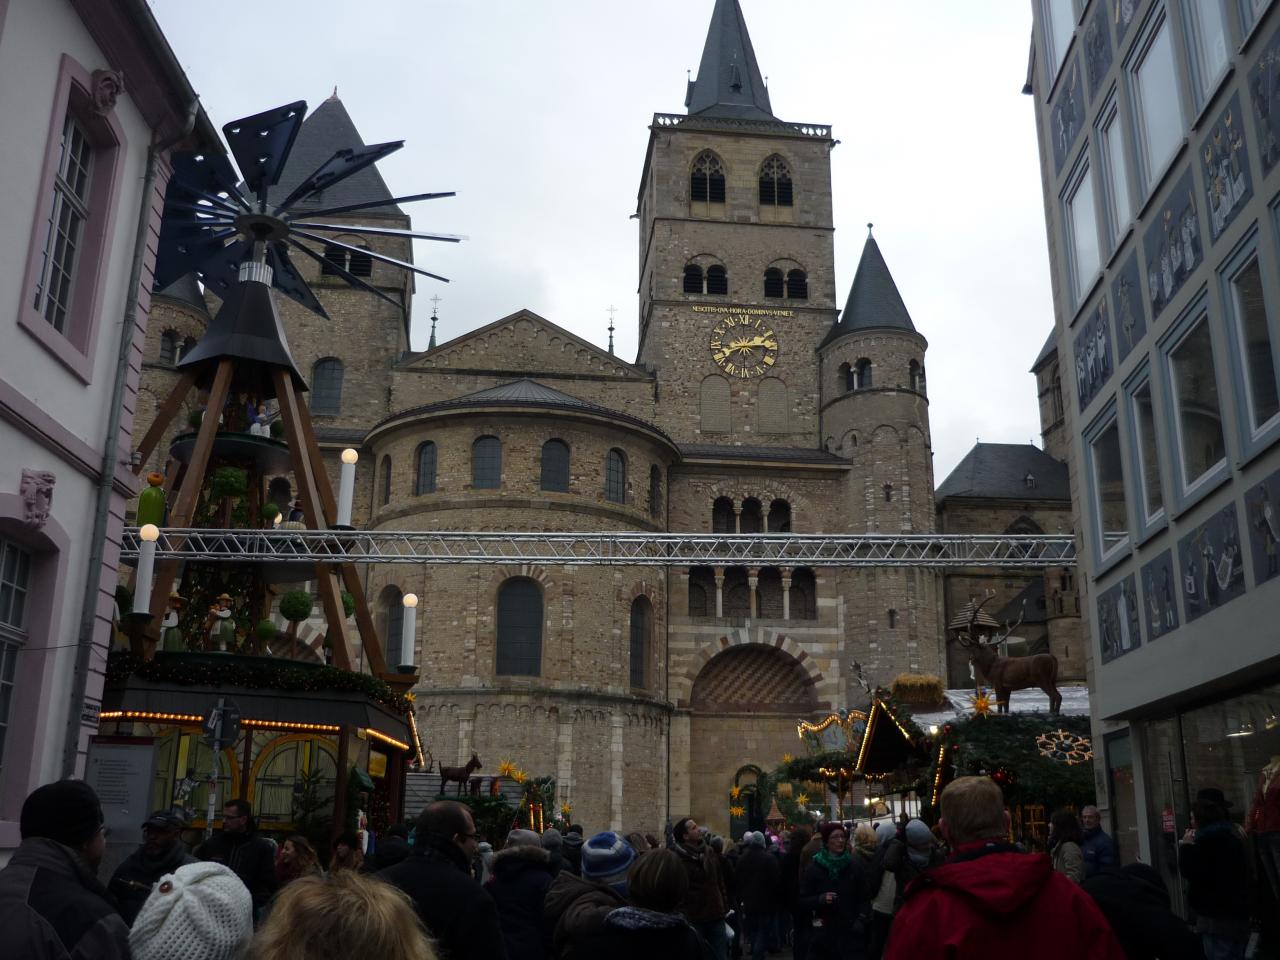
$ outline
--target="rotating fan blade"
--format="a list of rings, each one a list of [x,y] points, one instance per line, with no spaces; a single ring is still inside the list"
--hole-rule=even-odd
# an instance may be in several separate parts
[[[327,224],[313,222],[293,221],[290,226],[341,233],[350,233],[397,237],[401,238],[435,240],[445,242],[459,242],[467,237],[450,234],[430,234],[395,228],[360,225],[349,225]]]
[[[158,288],[163,289],[190,272],[202,270],[211,259],[218,256],[237,232],[234,227],[214,225],[205,220],[187,219],[181,221],[171,216],[163,219],[157,250],[154,272],[154,282]]]
[[[291,238],[287,241],[308,256],[320,263],[324,269],[331,270],[351,284],[370,292],[401,310],[405,309],[404,305],[394,299],[348,271],[339,265],[325,258],[298,241]]]
[[[284,241],[278,241],[268,245],[267,252],[268,259],[273,271],[273,285],[285,295],[325,319],[329,319],[328,314],[309,286],[299,273],[289,257]]]
[[[327,246],[335,246],[361,255],[368,256],[376,260],[447,283],[448,279],[425,270],[411,263],[394,258],[369,249],[352,245],[330,238],[325,237],[302,230],[294,229],[294,234]]]
[[[303,181],[282,201],[276,205],[278,209],[284,210],[315,192],[326,189],[363,169],[402,147],[405,141],[396,141],[338,150],[334,155]]]
[[[426,193],[393,198],[389,200],[368,201],[341,206],[307,211],[309,217],[325,216],[398,204],[457,196],[455,191]]]
[[[302,125],[307,106],[305,101],[298,101],[226,124],[223,128],[224,135],[242,174],[246,185],[260,201],[265,200],[266,189],[278,181],[296,137]]]
[[[239,270],[241,263],[248,259],[252,252],[252,241],[241,240],[224,248],[222,252],[210,258],[196,271],[203,284],[221,299],[225,300],[230,292],[236,288],[239,282]]]

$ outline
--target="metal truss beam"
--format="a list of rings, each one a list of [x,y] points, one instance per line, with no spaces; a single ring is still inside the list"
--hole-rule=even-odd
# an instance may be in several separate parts
[[[445,564],[504,564],[515,563],[650,566],[791,566],[951,568],[958,567],[999,567],[1032,569],[1075,564],[1075,545],[1072,536],[983,536],[913,534],[896,535],[702,534],[618,532],[563,533],[164,529],[157,544],[157,559],[234,562],[325,562]],[[137,528],[127,528],[122,541],[122,559],[133,559],[138,552]]]

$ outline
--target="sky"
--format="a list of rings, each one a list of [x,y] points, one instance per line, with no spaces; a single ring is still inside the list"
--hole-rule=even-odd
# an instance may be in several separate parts
[[[616,308],[615,353],[634,361],[638,332],[636,195],[653,113],[682,113],[687,71],[697,70],[714,0],[362,0],[221,0],[215,7],[186,0],[150,0],[153,10],[215,126],[299,98],[316,107],[336,89],[366,143],[405,139],[406,147],[378,165],[394,195],[454,189],[458,197],[409,205],[415,228],[466,235],[463,244],[416,243],[415,262],[452,281],[447,285],[419,277],[412,313],[414,350],[428,345],[432,296],[438,296],[440,343],[525,307],[603,347],[612,306]],[[1035,383],[1028,370],[1053,325],[1052,304],[1032,99],[1023,95],[1032,20],[1029,0],[925,0],[888,4],[875,0],[740,0],[775,115],[786,121],[830,124],[839,143],[832,153],[837,299],[844,305],[870,223],[918,331],[925,336],[936,481],[940,483],[975,442],[1040,443]]]

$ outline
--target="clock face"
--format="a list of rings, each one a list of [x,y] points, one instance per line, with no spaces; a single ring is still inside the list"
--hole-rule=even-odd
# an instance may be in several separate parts
[[[716,325],[711,334],[710,347],[713,361],[729,376],[744,379],[766,374],[777,361],[779,345],[777,336],[762,318],[752,317],[745,313],[737,314],[730,313],[724,316]]]

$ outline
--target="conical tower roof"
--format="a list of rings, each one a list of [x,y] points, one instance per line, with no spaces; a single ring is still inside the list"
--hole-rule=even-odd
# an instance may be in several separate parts
[[[827,343],[850,332],[873,329],[896,329],[913,333],[917,332],[875,239],[869,233],[844,310],[823,343]]]
[[[773,116],[766,87],[756,60],[741,8],[737,0],[716,0],[696,79],[689,83],[685,103],[689,114],[713,117],[773,120]]]
[[[197,310],[207,317],[209,313],[209,309],[198,283],[195,273],[191,272],[184,275],[166,287],[154,290],[155,294],[183,303]]]

